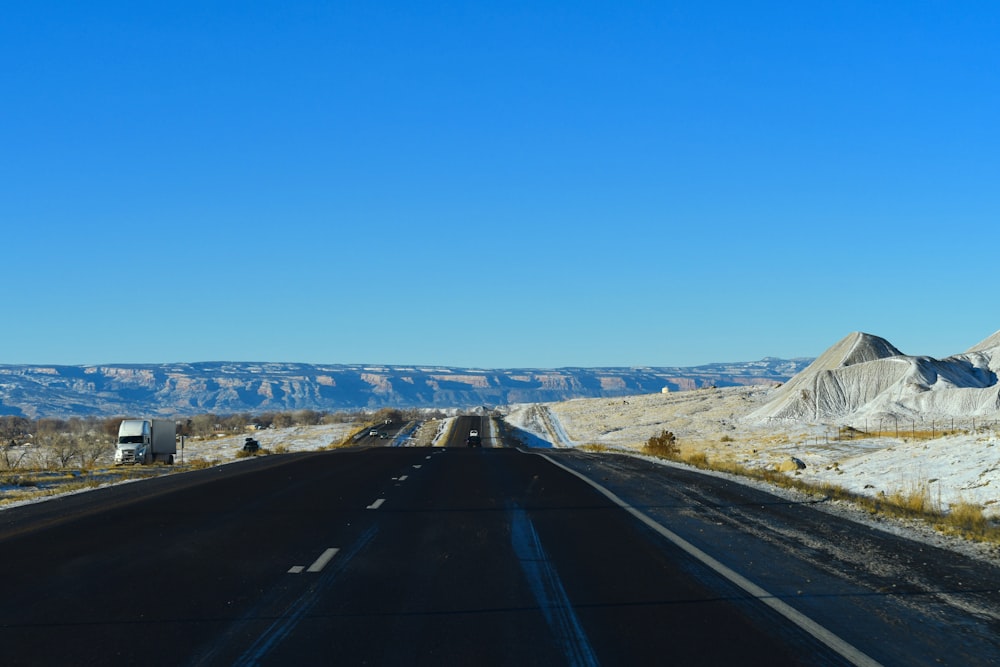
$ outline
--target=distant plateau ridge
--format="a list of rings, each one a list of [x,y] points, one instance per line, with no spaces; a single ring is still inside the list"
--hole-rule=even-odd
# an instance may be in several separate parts
[[[577,398],[614,397],[725,386],[779,385],[766,403],[745,417],[754,422],[782,421],[854,424],[884,418],[923,420],[972,417],[1000,421],[1000,330],[963,352],[942,359],[904,354],[885,339],[859,331],[849,334],[815,359],[764,359],[753,362],[718,363],[692,367],[513,369],[478,369],[445,367],[224,362],[75,366],[0,365],[0,415],[17,415],[31,418],[133,415],[174,417],[204,413],[228,414],[310,410],[333,412],[386,407],[460,409],[562,401]]]
[[[657,392],[688,390],[712,386],[771,385],[786,382],[813,360],[768,358],[754,362],[720,363],[691,367],[516,369],[490,370],[444,367],[225,362],[96,365],[82,366],[0,365],[0,413],[34,418],[132,415],[155,416],[178,416],[205,413],[225,414],[309,410],[333,412],[386,407],[459,409],[586,398],[623,396]]]

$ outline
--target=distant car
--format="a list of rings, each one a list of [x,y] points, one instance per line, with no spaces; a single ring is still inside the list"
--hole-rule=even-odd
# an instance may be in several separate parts
[[[243,452],[254,453],[259,452],[260,446],[259,442],[255,439],[251,437],[247,437],[243,446]]]
[[[371,429],[369,433],[370,438],[371,437],[377,437],[380,435],[378,430],[376,429]]]
[[[388,439],[388,434],[384,432],[380,432],[379,435],[380,439]]]
[[[467,439],[466,443],[468,447],[482,447],[482,441],[480,437],[474,430]]]
[[[469,435],[471,437],[478,437],[478,431],[474,429],[471,429]]]

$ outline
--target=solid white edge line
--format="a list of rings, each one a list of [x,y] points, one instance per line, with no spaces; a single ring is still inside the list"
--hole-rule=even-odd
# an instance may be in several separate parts
[[[593,480],[544,454],[519,450],[523,453],[535,454],[584,481],[662,536],[672,542],[681,549],[771,608],[858,667],[881,667],[881,664],[819,624],[714,558],[627,503],[611,491]]]
[[[302,572],[305,568],[306,567],[299,565],[295,565],[297,566],[292,566],[288,571],[288,573],[293,574],[298,574]]]
[[[320,572],[336,554],[340,550],[336,548],[328,548],[310,565],[306,571],[311,573]]]
[[[379,499],[375,500],[372,504],[366,507],[366,509],[374,510],[379,508],[385,501],[384,497]]]

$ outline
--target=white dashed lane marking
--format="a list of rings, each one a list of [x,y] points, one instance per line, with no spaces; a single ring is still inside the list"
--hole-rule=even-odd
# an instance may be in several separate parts
[[[307,570],[307,572],[320,572],[336,554],[340,550],[336,548],[328,548],[313,563]]]
[[[379,508],[385,502],[385,498],[379,498],[366,508],[367,509],[374,510]]]
[[[328,548],[307,568],[301,565],[296,565],[289,568],[288,573],[293,574],[299,574],[305,571],[311,573],[317,573],[322,571],[323,569],[338,552],[339,548]]]

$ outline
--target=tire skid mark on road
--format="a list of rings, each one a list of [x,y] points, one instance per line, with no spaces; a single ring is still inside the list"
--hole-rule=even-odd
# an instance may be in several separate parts
[[[372,525],[357,541],[337,559],[333,566],[323,570],[317,583],[309,588],[288,606],[279,616],[233,664],[243,667],[257,664],[289,634],[308,613],[350,561],[373,539],[377,532],[377,526]]]
[[[793,607],[711,556],[630,504],[602,485],[583,474],[555,460],[547,454],[520,451],[540,456],[555,466],[571,474],[585,482],[614,503],[691,556],[775,611],[857,667],[881,667],[881,664]]]
[[[595,666],[599,663],[582,626],[571,604],[557,572],[548,557],[531,520],[523,509],[515,507],[511,512],[511,535],[512,545],[535,598],[550,628],[561,646],[570,666]]]

